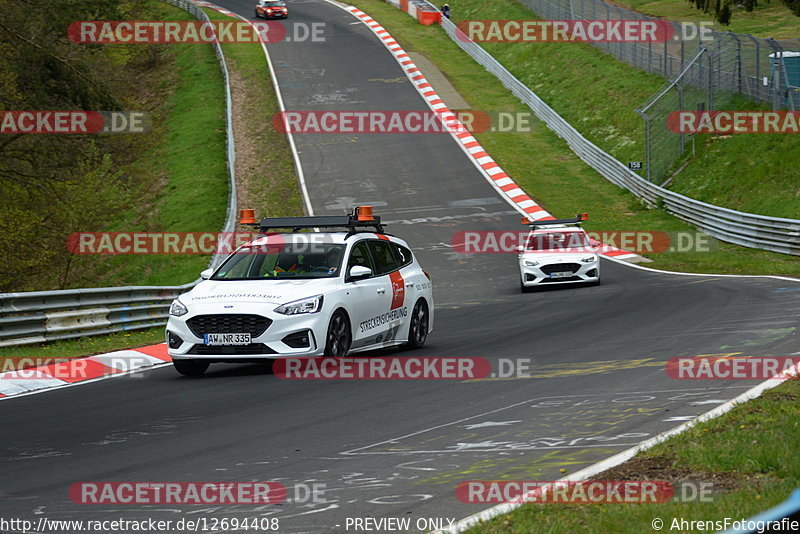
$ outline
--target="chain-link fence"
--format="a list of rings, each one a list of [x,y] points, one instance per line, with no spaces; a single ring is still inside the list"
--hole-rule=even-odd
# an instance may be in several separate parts
[[[722,80],[715,80],[714,76],[719,73],[718,65],[729,66],[736,59],[732,55],[714,54],[708,49],[702,47],[696,55],[673,80],[665,82],[657,92],[636,111],[645,121],[645,166],[646,178],[650,181],[661,181],[666,177],[676,162],[689,147],[694,151],[694,136],[673,131],[668,126],[668,117],[676,111],[702,111],[725,108],[731,101],[737,90]]]
[[[788,108],[791,100],[795,107],[790,109],[800,110],[800,59],[798,56],[793,78],[785,78],[781,51],[800,51],[800,39],[777,40],[758,38],[748,34],[736,34],[732,32],[720,32],[690,23],[672,22],[674,37],[664,42],[618,42],[593,44],[632,66],[672,79],[679,75],[704,47],[715,57],[712,72],[713,83],[720,83],[757,102],[772,104],[778,108]],[[540,17],[549,20],[661,20],[606,3],[602,0],[519,0]],[[733,58],[733,61],[720,61],[724,58]]]
[[[779,40],[758,38],[751,35],[716,31],[703,26],[687,23],[671,22],[674,37],[663,42],[630,42],[592,43],[597,47],[633,66],[651,73],[660,74],[669,80],[636,111],[645,120],[646,136],[646,175],[648,180],[662,182],[694,139],[671,131],[667,128],[667,117],[674,111],[708,111],[724,109],[738,93],[756,102],[769,105],[775,110],[784,109],[800,112],[800,39]],[[540,17],[549,20],[661,20],[608,4],[602,0],[519,0]]]

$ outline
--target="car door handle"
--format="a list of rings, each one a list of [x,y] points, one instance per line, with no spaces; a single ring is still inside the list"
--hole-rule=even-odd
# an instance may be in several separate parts
[[[406,283],[406,287],[413,287],[414,285],[414,283]]]
[[[384,288],[379,288],[381,289],[377,289],[377,293],[380,294],[384,294],[386,291],[386,289]]]

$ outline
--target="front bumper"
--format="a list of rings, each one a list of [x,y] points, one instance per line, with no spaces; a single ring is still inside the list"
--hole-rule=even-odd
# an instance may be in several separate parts
[[[272,312],[262,313],[247,313],[269,319],[270,323],[260,335],[251,335],[251,343],[247,345],[205,345],[203,338],[196,334],[209,333],[242,333],[240,332],[199,332],[196,326],[194,333],[190,327],[189,321],[200,316],[242,315],[240,311],[236,314],[227,314],[217,311],[205,310],[178,317],[170,316],[167,324],[166,333],[168,352],[173,359],[194,359],[218,361],[239,361],[259,359],[271,359],[290,356],[320,356],[324,353],[327,328],[327,315],[322,311],[315,313],[288,316]],[[303,342],[304,336],[307,340],[307,347]]]
[[[599,260],[589,263],[584,263],[577,260],[570,260],[543,262],[535,266],[528,266],[521,260],[519,264],[522,285],[526,287],[545,285],[554,285],[587,282],[597,282],[600,278]]]

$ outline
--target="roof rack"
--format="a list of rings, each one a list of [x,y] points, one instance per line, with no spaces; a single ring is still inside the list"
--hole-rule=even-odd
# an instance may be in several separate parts
[[[384,227],[379,216],[372,216],[372,206],[354,206],[352,214],[340,216],[285,217],[275,218],[264,218],[257,222],[253,209],[242,209],[240,215],[240,224],[257,227],[261,231],[280,229],[290,229],[295,233],[302,229],[317,228],[346,228],[348,232],[348,237],[358,232],[360,228],[373,228],[376,233],[385,234]]]
[[[588,213],[582,213],[580,214],[576,214],[576,218],[564,219],[556,219],[532,221],[526,217],[522,217],[522,224],[528,225],[532,227],[552,225],[560,225],[575,224],[579,225],[588,220]]]

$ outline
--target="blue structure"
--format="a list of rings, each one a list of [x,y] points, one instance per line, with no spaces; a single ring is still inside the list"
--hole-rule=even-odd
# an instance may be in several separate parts
[[[778,102],[781,108],[796,111],[800,111],[800,52],[796,51],[783,51],[770,54],[770,80],[774,81],[779,78],[779,84],[775,89],[780,92]],[[784,70],[782,63],[786,65]]]
[[[800,489],[796,489],[786,501],[749,519],[745,520],[747,524],[741,529],[733,529],[725,531],[723,534],[747,534],[756,533],[762,531],[770,534],[779,533],[795,533],[800,531]],[[777,527],[765,529],[764,524],[768,522]]]

